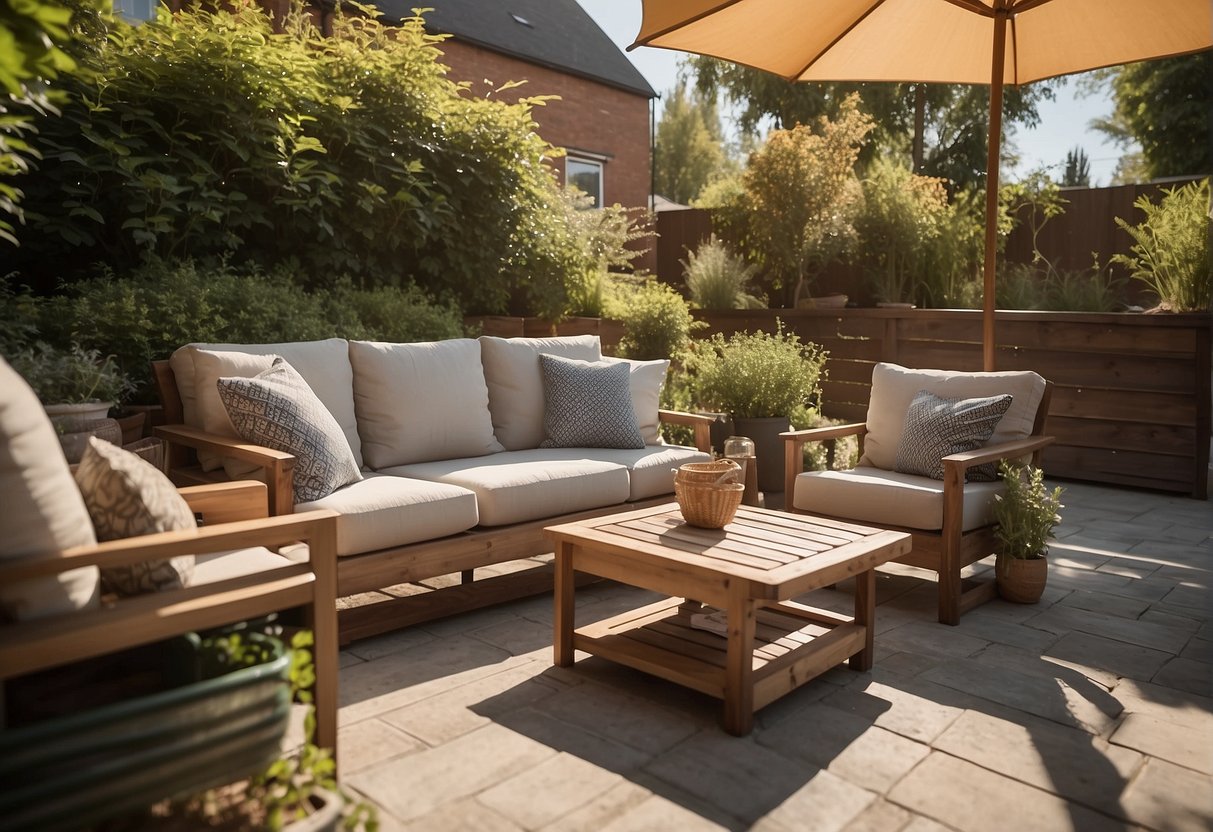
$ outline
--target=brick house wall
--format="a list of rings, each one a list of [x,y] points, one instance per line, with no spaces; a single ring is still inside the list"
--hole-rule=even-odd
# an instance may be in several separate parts
[[[603,157],[603,199],[606,206],[617,203],[627,208],[642,208],[648,205],[651,182],[651,166],[649,100],[644,96],[606,84],[566,73],[453,39],[448,39],[439,45],[452,80],[472,82],[471,92],[482,95],[509,81],[528,81],[525,85],[505,91],[494,97],[512,102],[524,97],[540,95],[557,95],[561,98],[532,110],[541,136],[551,144],[573,151],[581,151],[595,158]],[[564,158],[551,161],[560,178],[564,182]]]

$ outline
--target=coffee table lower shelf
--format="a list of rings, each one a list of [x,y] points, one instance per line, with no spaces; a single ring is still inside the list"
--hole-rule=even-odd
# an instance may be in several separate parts
[[[701,610],[697,602],[671,598],[574,630],[571,646],[726,701],[729,693],[727,637],[691,626],[690,615]],[[852,618],[794,602],[771,603],[757,611],[751,661],[747,679],[736,680],[735,685],[751,685],[753,711],[764,706],[847,659],[862,653],[867,642],[867,628]]]

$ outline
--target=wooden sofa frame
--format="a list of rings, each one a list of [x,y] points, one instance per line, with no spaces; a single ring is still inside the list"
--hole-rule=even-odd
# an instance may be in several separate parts
[[[336,750],[338,653],[335,587],[336,512],[320,510],[282,517],[268,517],[265,485],[254,482],[236,482],[184,488],[180,491],[193,511],[201,515],[204,525],[194,530],[161,533],[71,548],[53,557],[0,563],[0,586],[89,566],[114,567],[190,554],[200,554],[257,546],[275,547],[300,541],[308,543],[309,559],[242,577],[125,598],[104,599],[100,608],[0,626],[0,681],[144,645],[192,631],[213,628],[293,608],[302,608],[314,636],[316,745]]]
[[[343,644],[421,622],[550,591],[553,585],[551,564],[525,570],[476,578],[475,569],[547,554],[553,549],[542,533],[547,526],[665,503],[673,497],[665,496],[504,526],[477,528],[446,537],[337,558],[336,595],[340,598],[459,573],[460,583],[402,597],[395,597],[339,610],[339,641]],[[183,410],[174,375],[167,361],[155,361],[153,368],[167,424],[154,428],[155,434],[167,442],[166,465],[170,477],[180,485],[223,479],[223,471],[205,473],[191,461],[192,452],[203,450],[255,464],[265,473],[271,515],[289,515],[293,512],[292,481],[293,456],[182,425]],[[696,448],[710,453],[712,417],[662,410],[661,422],[693,428]]]
[[[991,580],[962,579],[962,569],[995,551],[994,523],[963,533],[962,524],[966,470],[977,465],[1031,455],[1033,465],[1039,465],[1041,451],[1054,441],[1054,437],[1042,435],[1054,384],[1048,381],[1035,416],[1031,435],[1025,439],[988,446],[974,451],[942,457],[944,471],[943,528],[937,532],[901,527],[889,527],[912,534],[912,549],[907,555],[897,558],[896,562],[932,570],[938,574],[938,616],[941,623],[957,626],[963,613],[995,597],[997,585]],[[862,457],[866,422],[782,433],[785,442],[785,496],[789,512],[808,513],[793,507],[795,479],[803,470],[803,449],[806,442],[827,442],[827,468],[834,465],[837,439],[856,436]],[[832,519],[855,522],[853,518],[837,517]]]

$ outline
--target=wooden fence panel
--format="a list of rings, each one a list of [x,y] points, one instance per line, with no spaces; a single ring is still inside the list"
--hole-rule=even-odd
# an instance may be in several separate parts
[[[996,364],[1000,370],[1032,369],[1055,383],[1047,430],[1059,440],[1044,453],[1044,466],[1054,476],[1188,493],[1201,499],[1206,498],[1211,414],[1210,318],[1208,314],[1159,315],[998,312]],[[804,340],[824,344],[829,351],[822,409],[827,416],[852,421],[865,419],[872,363],[883,359],[911,367],[981,370],[981,312],[964,310],[911,310],[849,309],[844,312],[807,310],[758,310],[724,313],[698,313],[715,333],[760,329],[773,333],[778,317]]]

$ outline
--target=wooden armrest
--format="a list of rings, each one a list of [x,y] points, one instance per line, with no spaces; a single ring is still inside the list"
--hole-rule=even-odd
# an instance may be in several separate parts
[[[850,436],[859,437],[861,453],[863,437],[867,431],[866,423],[852,423],[848,424],[783,432],[779,436],[785,440],[785,501],[791,502],[795,479],[803,470],[803,446],[810,442],[831,441]],[[833,460],[833,444],[831,447],[829,460]]]
[[[108,568],[193,554],[202,554],[258,546],[275,547],[305,539],[313,539],[321,534],[326,523],[332,523],[334,536],[336,512],[320,509],[296,514],[229,523],[189,530],[158,533],[66,549],[52,558],[30,558],[0,564],[0,585],[22,580],[48,576],[72,569],[89,566]],[[315,562],[318,550],[309,547],[309,559]],[[335,562],[335,547],[331,556]]]
[[[661,422],[692,427],[694,431],[694,439],[697,450],[711,454],[710,428],[715,422],[715,417],[678,411],[659,409],[658,414]]]
[[[269,517],[267,487],[264,483],[248,480],[221,483],[183,487],[178,491],[196,515],[201,515],[201,522],[210,526],[238,521]]]
[[[293,472],[295,457],[291,454],[244,442],[238,439],[216,435],[185,425],[164,425],[153,428],[154,434],[171,445],[179,445],[241,460],[258,466],[265,471],[269,510],[272,516],[290,514],[294,508],[293,489]]]
[[[854,423],[842,425],[812,428],[781,433],[780,437],[789,442],[795,442],[800,445],[813,441],[820,441],[840,438],[853,435],[859,436],[867,433],[866,423]]]
[[[942,461],[945,468],[954,467],[963,472],[974,466],[996,461],[1024,456],[1030,453],[1034,454],[1055,441],[1055,436],[1032,436],[1025,439],[991,445],[971,451],[954,454],[943,457]]]

